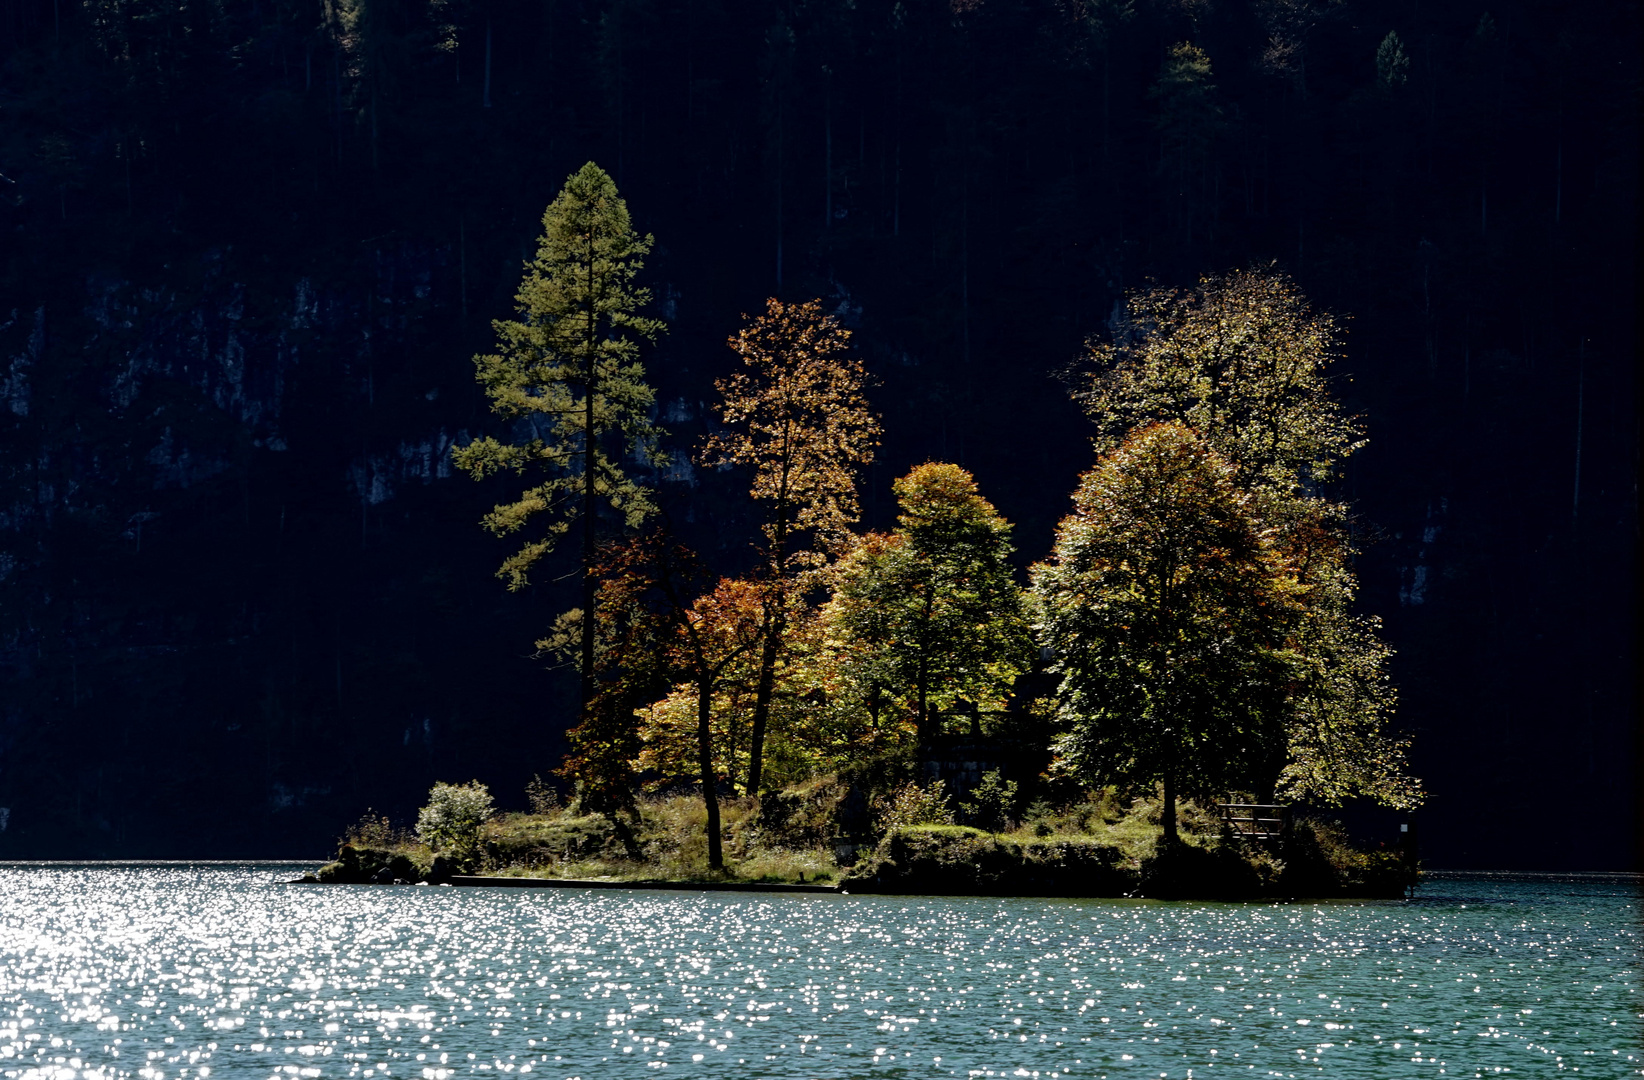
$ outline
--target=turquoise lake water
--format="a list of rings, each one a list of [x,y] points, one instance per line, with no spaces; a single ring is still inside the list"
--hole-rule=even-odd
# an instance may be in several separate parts
[[[281,885],[298,867],[176,865],[133,867],[0,867],[0,1077],[20,1078],[461,1077],[521,1074],[542,1078],[711,1077],[1331,1078],[1629,1076],[1644,1074],[1638,885],[1628,880],[1459,877],[1428,881],[1412,901],[1246,905],[1161,902]]]

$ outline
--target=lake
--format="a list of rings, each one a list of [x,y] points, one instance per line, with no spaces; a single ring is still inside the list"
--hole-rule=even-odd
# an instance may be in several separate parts
[[[1410,901],[1271,904],[281,885],[307,865],[0,865],[0,1077],[20,1078],[461,1077],[521,1074],[555,1080],[636,1077],[1303,1077],[1631,1076],[1644,1072],[1638,884],[1632,879],[1451,876],[1430,879]]]

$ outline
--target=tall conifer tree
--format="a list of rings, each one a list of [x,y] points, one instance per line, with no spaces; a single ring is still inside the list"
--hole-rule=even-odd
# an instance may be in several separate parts
[[[634,232],[627,207],[608,173],[590,161],[570,177],[543,215],[544,232],[515,297],[520,319],[494,321],[498,351],[474,357],[478,378],[498,415],[513,424],[513,440],[485,436],[454,452],[455,463],[479,480],[501,471],[531,477],[533,482],[514,501],[497,505],[482,521],[496,536],[535,530],[497,572],[514,591],[528,584],[530,570],[573,526],[581,525],[582,585],[579,660],[583,712],[594,699],[597,515],[604,504],[634,528],[655,509],[648,490],[623,470],[623,455],[655,458],[658,430],[648,419],[654,396],[638,357],[641,340],[653,341],[663,328],[661,322],[639,315],[652,294],[634,283],[654,238]]]

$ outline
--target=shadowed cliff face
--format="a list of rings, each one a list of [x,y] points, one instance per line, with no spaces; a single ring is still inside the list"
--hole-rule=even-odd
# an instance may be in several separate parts
[[[7,388],[13,413],[36,439],[7,499],[6,623],[3,776],[10,815],[0,842],[20,854],[302,851],[365,805],[414,806],[430,775],[454,768],[487,773],[494,759],[519,758],[513,770],[548,767],[562,723],[558,685],[524,656],[545,612],[531,597],[507,598],[489,577],[491,552],[474,535],[483,492],[450,481],[449,448],[463,433],[436,405],[452,377],[430,379],[411,394],[403,354],[421,347],[419,324],[438,312],[428,282],[437,265],[427,250],[373,253],[354,295],[300,278],[259,288],[231,279],[218,253],[190,291],[92,280],[78,309],[40,308]]]
[[[890,479],[929,457],[960,461],[1010,520],[1024,561],[1040,557],[1090,450],[1057,374],[1110,320],[1124,288],[1276,259],[1317,303],[1352,317],[1339,391],[1372,435],[1342,481],[1365,522],[1362,608],[1385,617],[1417,768],[1435,794],[1422,826],[1431,865],[1603,868],[1626,865],[1631,842],[1634,471],[1634,54],[1628,13],[1546,4],[1487,25],[1456,4],[1415,13],[1377,3],[1280,23],[1262,6],[861,5],[791,12],[778,23],[714,7],[493,3],[490,52],[481,12],[406,3],[373,23],[366,3],[335,25],[302,5],[188,5],[174,34],[119,1],[87,8],[21,0],[0,28],[0,855],[281,855],[317,852],[367,807],[408,819],[432,780],[482,778],[503,795],[557,764],[575,685],[528,654],[555,613],[573,602],[564,561],[512,596],[491,575],[507,548],[476,525],[503,491],[451,474],[450,446],[494,427],[468,362],[506,314],[545,205],[568,172],[592,156],[616,175],[641,228],[659,238],[647,275],[671,332],[646,358],[677,459],[657,481],[674,522],[727,573],[746,567],[752,524],[741,475],[692,468],[732,329],[768,295],[821,298],[855,330],[888,431],[882,459],[866,479],[867,525],[890,523]],[[1388,31],[1397,30],[1408,65],[1377,68]],[[1210,66],[1180,65],[1168,45],[1193,40]]]

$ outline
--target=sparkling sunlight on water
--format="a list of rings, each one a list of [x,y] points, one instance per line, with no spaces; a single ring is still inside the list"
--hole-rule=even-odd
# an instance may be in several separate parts
[[[333,1077],[719,1077],[1327,1077],[1626,1076],[1644,1073],[1637,886],[1627,883],[1454,879],[1429,882],[1416,901],[1282,905],[280,885],[294,870],[207,866],[0,867],[0,1077],[17,1080]]]

